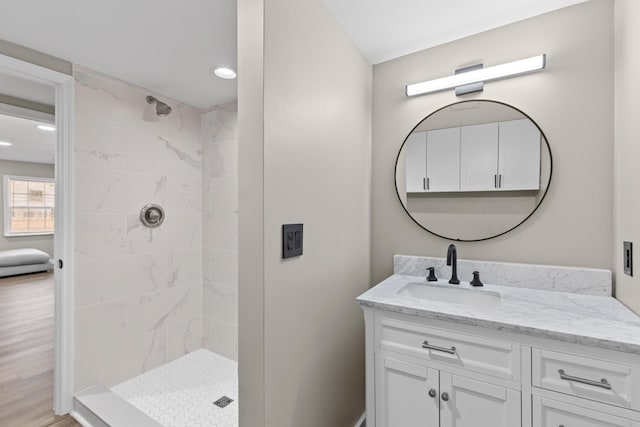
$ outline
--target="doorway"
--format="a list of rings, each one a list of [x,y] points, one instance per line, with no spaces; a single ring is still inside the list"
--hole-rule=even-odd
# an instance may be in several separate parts
[[[16,270],[6,270],[8,277],[5,282],[4,302],[16,301],[41,310],[40,314],[17,314],[12,323],[16,328],[12,333],[4,332],[5,350],[9,353],[5,361],[18,360],[30,352],[48,351],[53,360],[53,373],[49,372],[50,383],[44,383],[37,392],[25,394],[22,404],[26,404],[38,394],[52,393],[51,407],[56,415],[68,414],[72,409],[73,385],[72,274],[71,270],[72,244],[71,200],[72,194],[71,170],[72,148],[72,102],[73,76],[65,74],[0,54],[0,78],[13,79],[52,89],[55,115],[47,118],[47,113],[12,103],[0,103],[0,121],[4,118],[35,128],[39,132],[51,132],[55,134],[51,151],[55,165],[53,177],[45,177],[46,173],[36,173],[38,161],[33,162],[31,172],[2,173],[4,222],[4,236],[15,241],[29,237],[32,246],[55,230],[51,244],[50,270],[38,271],[36,265],[46,263],[28,258],[35,253],[17,253],[24,258],[6,263],[5,267],[18,266]],[[3,393],[18,395],[18,391],[38,381],[34,378],[47,371],[45,353],[31,364],[23,363],[18,373],[0,366],[0,371],[8,378],[18,381],[16,388],[6,387]],[[33,345],[33,349],[10,348],[34,322],[51,315],[51,303],[53,307],[52,325],[32,332],[31,340],[23,340],[23,345]],[[28,420],[24,425],[46,425],[34,420]],[[21,309],[13,308],[3,311],[7,316]],[[40,340],[51,339],[51,329],[53,333],[52,345]],[[41,246],[37,251],[47,253]],[[51,294],[47,302],[47,291]],[[12,198],[5,197],[13,192]],[[20,383],[22,379],[32,380]]]

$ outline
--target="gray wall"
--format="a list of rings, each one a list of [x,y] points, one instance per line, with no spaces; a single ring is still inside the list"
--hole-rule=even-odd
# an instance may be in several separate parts
[[[370,239],[371,66],[344,33],[320,0],[271,0],[262,2],[240,1],[240,70],[239,92],[240,118],[240,183],[240,373],[241,425],[248,426],[298,427],[352,426],[364,411],[364,333],[362,312],[353,299],[369,286]],[[304,222],[304,256],[281,260],[281,224]],[[260,37],[260,14],[264,7],[264,46],[248,36]],[[263,380],[265,412],[260,419],[262,385]],[[264,294],[263,309],[252,310]],[[262,117],[259,108],[263,101],[264,107]],[[265,57],[256,65],[262,51]]]
[[[593,0],[393,60],[374,67],[373,106],[373,125],[372,284],[392,274],[392,258],[394,254],[444,256],[449,241],[435,237],[415,225],[402,209],[394,187],[394,166],[397,153],[408,132],[428,114],[443,106],[461,99],[485,98],[509,103],[529,114],[545,132],[551,146],[554,163],[553,179],[546,199],[532,218],[522,226],[504,236],[484,242],[458,244],[460,258],[472,259],[612,268],[613,198],[613,2],[609,0]],[[542,53],[549,55],[547,69],[538,73],[487,83],[483,93],[456,98],[452,90],[408,99],[404,95],[404,84],[450,75],[456,68],[481,62],[491,66]]]
[[[640,197],[638,191],[638,183],[640,179],[640,170],[637,165],[640,154],[640,129],[638,122],[640,83],[637,78],[640,71],[640,52],[637,47],[640,40],[640,3],[636,0],[617,0],[615,7],[616,34],[615,39],[615,153],[615,217],[614,250],[615,257],[614,268],[616,280],[616,297],[636,312],[640,314],[640,284],[638,280],[640,273],[638,261],[640,254],[638,250],[640,243]],[[634,241],[636,245],[635,252],[634,277],[624,276],[622,246],[624,240]]]
[[[0,179],[5,175],[12,175],[38,177],[54,178],[55,174],[54,169],[54,165],[46,164],[23,162],[0,160]],[[53,235],[8,237],[4,236],[4,228],[0,234],[0,250],[4,250],[22,248],[35,248],[46,252],[53,258]],[[0,181],[0,199],[2,202],[2,209],[0,209],[0,226],[4,227],[4,209],[5,198],[3,181]]]
[[[238,81],[238,264],[239,271],[238,306],[238,337],[239,379],[239,397],[242,403],[239,407],[239,422],[242,427],[262,427],[266,425],[265,412],[265,398],[264,285],[264,141],[264,0],[238,0],[238,72],[242,76]]]

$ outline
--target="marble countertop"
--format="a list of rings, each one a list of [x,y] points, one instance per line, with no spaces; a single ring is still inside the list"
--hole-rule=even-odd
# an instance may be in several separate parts
[[[462,304],[414,297],[400,291],[407,283],[431,284],[422,277],[394,274],[357,298],[360,306],[447,321],[591,346],[640,355],[640,318],[614,298],[610,297],[486,284],[480,288],[473,288],[466,281],[457,286],[445,283],[430,286],[459,287],[461,292],[499,293],[501,297],[499,302],[490,306],[484,305]]]

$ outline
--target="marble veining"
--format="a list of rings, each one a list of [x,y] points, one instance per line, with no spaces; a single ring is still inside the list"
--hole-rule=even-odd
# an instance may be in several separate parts
[[[448,302],[411,296],[401,290],[410,282],[429,286],[425,278],[410,275],[394,274],[357,298],[360,305],[364,307],[413,315],[436,320],[447,321],[568,342],[636,354],[640,354],[640,318],[615,299],[611,297],[535,289],[523,287],[485,284],[483,288],[473,288],[466,281],[457,286],[468,292],[495,292],[500,294],[499,303],[489,306]],[[454,287],[443,280],[439,286],[449,288]]]
[[[203,215],[203,294],[203,344],[205,348],[237,360],[237,306],[238,272],[237,227],[237,103],[224,104],[202,114],[201,128],[203,144],[203,183],[202,187]]]
[[[195,159],[185,152],[172,145],[170,141],[158,135],[157,139],[164,143],[166,148],[175,155],[178,159],[187,163],[194,168],[195,168],[199,171],[202,165],[200,161]],[[199,151],[198,154],[202,154]]]
[[[201,111],[165,97],[160,97],[174,108],[167,117],[149,119],[146,113],[150,107],[145,100],[149,91],[80,67],[74,67],[75,83],[74,160],[76,202],[74,206],[75,246],[74,258],[76,329],[75,352],[76,357],[75,390],[99,383],[111,385],[147,371],[201,347],[203,326],[202,307],[203,145],[201,131]],[[139,219],[140,208],[149,203],[158,203],[165,208],[166,220],[160,228],[149,229],[142,226]]]
[[[543,290],[578,293],[589,295],[612,296],[612,275],[609,270],[524,264],[477,261],[458,259],[458,276],[461,281],[471,281],[473,271],[479,271],[483,282],[505,286],[523,287]],[[435,267],[436,277],[449,279],[451,275],[451,267],[447,266],[445,258],[394,255],[394,274],[426,277],[426,271],[428,267]]]

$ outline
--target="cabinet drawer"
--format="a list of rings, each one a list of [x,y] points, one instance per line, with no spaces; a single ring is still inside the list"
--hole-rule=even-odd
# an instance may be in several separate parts
[[[637,410],[640,406],[640,372],[637,367],[602,360],[533,348],[532,353],[532,382],[534,386],[618,406]]]
[[[516,382],[520,381],[520,346],[512,343],[471,335],[428,327],[423,325],[382,317],[378,317],[376,323],[376,348],[383,349],[437,363],[454,366],[467,370],[489,375]]]
[[[560,426],[565,427],[634,427],[638,425],[630,420],[607,414],[548,399],[537,396],[533,396],[533,427],[556,427]]]

